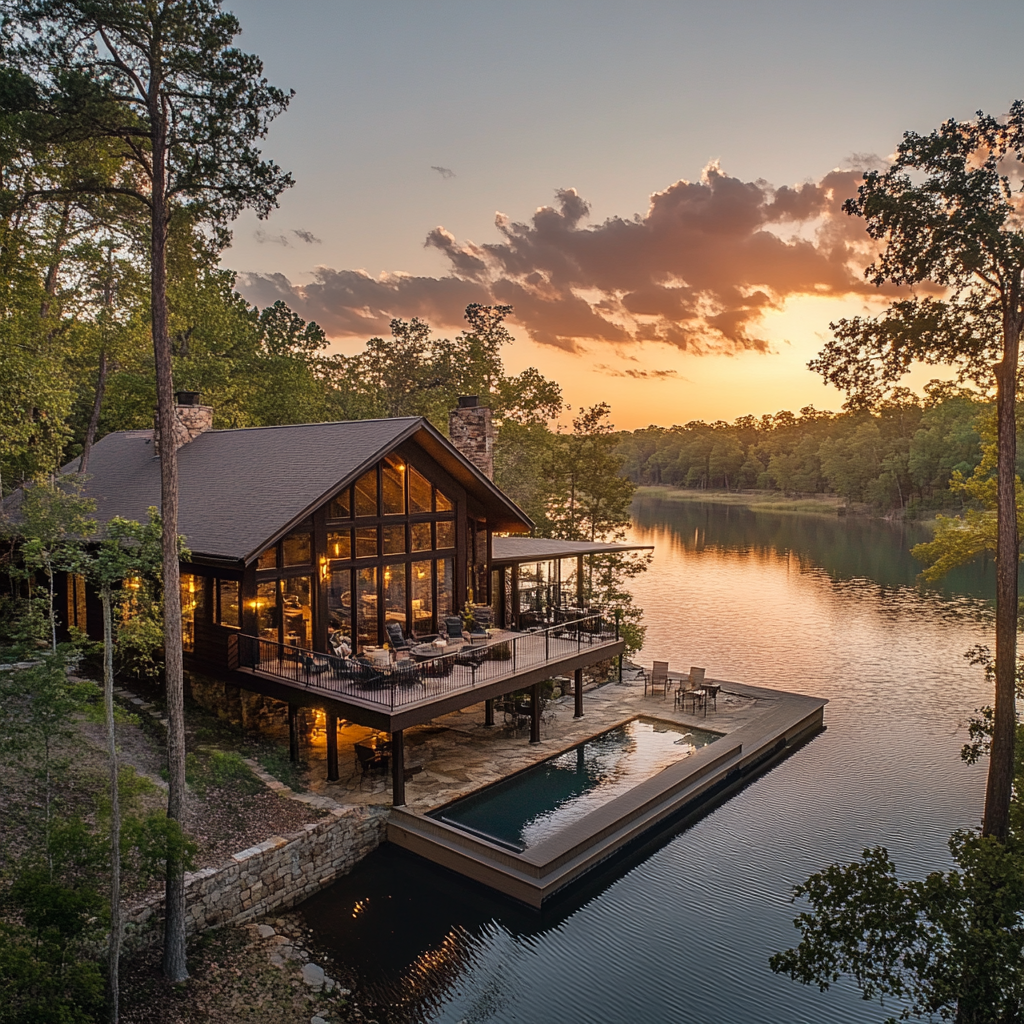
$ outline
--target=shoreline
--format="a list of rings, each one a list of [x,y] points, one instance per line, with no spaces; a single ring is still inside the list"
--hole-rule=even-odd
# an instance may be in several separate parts
[[[806,515],[830,518],[852,517],[891,523],[911,522],[929,527],[934,524],[935,511],[929,510],[925,517],[910,519],[892,514],[880,515],[867,503],[849,503],[837,495],[812,495],[790,496],[778,491],[759,491],[755,490],[729,491],[713,489],[702,490],[674,487],[667,485],[637,485],[633,498],[654,497],[675,502],[732,506],[759,512],[787,515]],[[953,510],[948,510],[944,514],[952,514]]]

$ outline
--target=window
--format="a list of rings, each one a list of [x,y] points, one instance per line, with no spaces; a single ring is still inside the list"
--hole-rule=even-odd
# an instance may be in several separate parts
[[[355,553],[357,558],[372,557],[377,557],[378,550],[377,545],[377,536],[378,532],[376,527],[360,528],[355,530]]]
[[[405,562],[386,566],[383,573],[385,622],[396,622],[402,626],[403,630],[407,630],[406,613],[406,567]]]
[[[312,557],[312,544],[311,533],[297,533],[285,538],[282,545],[284,567],[304,565],[310,565]]]
[[[429,481],[413,467],[409,467],[408,473],[409,479],[409,513],[429,513],[433,511],[432,504],[432,489]]]
[[[257,631],[258,636],[262,639],[279,642],[278,582],[274,581],[257,582],[257,594],[255,604]]]
[[[67,598],[68,602],[67,617],[68,625],[83,631],[87,629],[86,594],[86,582],[84,576],[77,574],[67,574]]]
[[[342,532],[329,531],[327,542],[328,554],[330,558],[347,560],[352,557],[351,531],[346,530]]]
[[[455,548],[455,526],[454,521],[440,521],[436,523],[437,539],[436,547],[439,549]]]
[[[383,515],[404,515],[406,511],[405,492],[405,483],[406,467],[404,462],[396,456],[387,456],[383,461],[381,478]]]
[[[431,561],[418,561],[411,564],[411,594],[412,628],[414,633],[424,634],[433,632],[433,586]]]
[[[277,546],[275,545],[260,554],[257,565],[258,570],[277,569]]]
[[[366,645],[376,645],[379,641],[377,615],[377,567],[370,567],[356,571],[357,590],[356,595],[356,620],[357,638],[360,648]]]
[[[437,560],[437,592],[438,596],[437,611],[439,620],[444,617],[456,613],[454,607],[454,559]]]
[[[430,522],[424,523],[413,523],[411,527],[412,539],[412,551],[429,551],[432,547],[432,528]]]
[[[349,488],[345,488],[342,492],[333,499],[330,503],[328,511],[328,517],[332,519],[346,519],[351,517],[351,493]]]
[[[202,577],[182,572],[180,579],[183,650],[190,653],[195,651],[195,627],[197,621],[203,621],[204,615],[205,579]]]
[[[352,632],[352,570],[345,569],[332,571],[328,591],[328,629],[331,634],[338,633],[345,637],[351,638]]]
[[[400,526],[385,526],[383,529],[383,555],[396,554],[406,554],[405,529],[405,525]]]
[[[282,579],[281,584],[282,599],[281,610],[284,643],[296,647],[308,649],[312,648],[312,581],[309,575]]]
[[[371,469],[358,480],[355,485],[355,514],[358,517],[378,515],[377,496],[377,474],[376,469]]]
[[[439,490],[435,490],[436,511],[453,511],[453,502]]]
[[[216,620],[219,625],[235,628],[240,628],[240,582],[232,580],[217,580],[217,613]]]

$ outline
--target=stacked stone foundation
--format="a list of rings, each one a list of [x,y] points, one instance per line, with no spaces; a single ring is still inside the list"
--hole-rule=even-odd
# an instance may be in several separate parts
[[[186,874],[187,934],[191,936],[225,925],[241,924],[272,912],[293,907],[346,874],[386,838],[388,810],[384,808],[345,807],[332,810],[327,818],[286,836],[276,836],[232,856],[225,864]],[[163,932],[164,898],[162,892],[147,899],[126,913],[125,945],[131,949],[140,949],[160,941]]]

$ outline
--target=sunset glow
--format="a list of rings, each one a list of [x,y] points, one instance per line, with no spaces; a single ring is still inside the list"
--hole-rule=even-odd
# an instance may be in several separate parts
[[[873,310],[884,298],[862,276],[871,251],[861,225],[840,210],[867,167],[883,166],[905,130],[929,131],[947,117],[1005,110],[1021,88],[998,52],[1024,23],[1024,13],[995,4],[966,13],[955,5],[866,5],[854,24],[838,4],[817,4],[811,19],[801,4],[730,4],[714,12],[692,5],[520,5],[513,20],[496,4],[433,4],[429,13],[397,4],[309,7],[305,18],[286,17],[278,7],[249,0],[235,6],[272,79],[296,88],[290,116],[274,126],[270,143],[298,180],[268,222],[242,217],[224,264],[238,271],[242,295],[261,306],[280,298],[325,329],[336,351],[355,352],[372,335],[387,336],[390,318],[422,317],[443,335],[458,333],[467,302],[510,303],[517,344],[504,357],[513,371],[532,365],[559,382],[570,405],[610,401],[616,425],[624,428],[801,408],[838,408],[843,398],[806,369],[837,317]],[[955,81],[929,56],[953,48],[959,56]],[[908,381],[913,387],[938,374],[926,368]]]

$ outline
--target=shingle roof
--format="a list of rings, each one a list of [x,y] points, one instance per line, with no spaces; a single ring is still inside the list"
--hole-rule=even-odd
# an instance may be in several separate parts
[[[399,418],[207,431],[179,449],[179,528],[194,556],[248,562],[271,541],[302,519],[334,492],[405,439],[419,439],[435,458],[440,454],[461,481],[494,516],[496,529],[529,528],[532,524],[524,514],[420,416]],[[97,501],[96,517],[101,526],[115,515],[144,522],[149,506],[160,506],[160,467],[149,430],[109,433],[92,450],[85,493]],[[64,472],[75,472],[77,460],[64,468]]]

